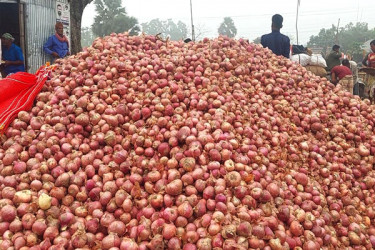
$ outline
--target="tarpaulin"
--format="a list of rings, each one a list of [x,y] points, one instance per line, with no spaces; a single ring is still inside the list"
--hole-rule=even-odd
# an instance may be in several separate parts
[[[20,111],[25,111],[29,110],[32,106],[35,98],[42,88],[47,79],[49,74],[53,68],[53,67],[47,65],[40,68],[35,75],[29,73],[23,72],[19,72],[11,75],[1,80],[0,81],[0,133],[3,133]]]

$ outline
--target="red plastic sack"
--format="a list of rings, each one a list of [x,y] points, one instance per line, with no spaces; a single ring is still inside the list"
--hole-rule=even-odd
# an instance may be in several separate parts
[[[32,106],[35,98],[42,88],[47,79],[50,72],[51,68],[43,66],[38,71],[35,75],[29,73],[23,72],[19,72],[11,75],[1,80],[0,81],[0,133],[3,133],[20,111],[25,111],[29,110]]]

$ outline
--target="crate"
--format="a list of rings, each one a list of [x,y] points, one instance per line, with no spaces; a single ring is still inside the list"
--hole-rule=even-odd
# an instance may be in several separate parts
[[[369,92],[371,88],[375,85],[375,76],[374,76],[368,72],[360,71],[358,74],[358,81],[359,81],[363,82],[364,86],[364,96],[361,98],[369,98]],[[372,73],[371,71],[370,73]]]
[[[358,81],[354,84],[353,93],[354,95],[358,95],[361,99],[365,98],[365,84],[362,82]]]

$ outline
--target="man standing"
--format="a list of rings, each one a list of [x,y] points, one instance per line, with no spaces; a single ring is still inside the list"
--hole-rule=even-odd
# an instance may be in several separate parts
[[[370,43],[371,51],[373,52],[368,53],[365,57],[362,62],[363,65],[368,67],[375,68],[375,40],[372,40]]]
[[[44,50],[47,54],[51,55],[54,59],[54,60],[58,58],[62,58],[70,54],[69,51],[69,43],[68,39],[64,34],[63,24],[61,22],[57,22],[55,26],[56,33],[48,38],[47,42],[44,45]]]
[[[350,65],[349,60],[345,59],[343,60],[342,61],[342,65],[338,65],[333,67],[331,71],[331,80],[335,85],[338,84],[342,85],[343,89],[344,89],[352,94],[353,94],[353,85],[354,87],[352,72],[350,69]]]
[[[358,66],[356,62],[352,60],[349,60],[350,66],[351,71],[352,71],[354,85],[357,82],[358,78]]]
[[[362,62],[363,65],[370,68],[375,68],[375,40],[372,40],[370,43],[371,52],[366,55]],[[368,72],[367,75],[367,84],[366,82],[367,87],[369,90],[369,95],[371,103],[373,103],[375,100],[375,75],[372,74]]]
[[[6,77],[7,75],[19,72],[25,71],[24,60],[22,49],[13,43],[15,39],[12,35],[8,33],[4,33],[1,38],[2,50],[2,61],[3,61],[0,66],[1,70],[2,77]]]
[[[269,48],[274,53],[277,55],[281,55],[287,58],[289,58],[290,50],[290,41],[289,37],[284,35],[280,33],[280,29],[284,26],[282,24],[283,22],[283,18],[280,14],[276,14],[272,16],[272,24],[271,26],[272,32],[261,37],[261,43],[264,48]]]
[[[326,61],[327,67],[327,71],[331,71],[332,68],[336,66],[340,65],[340,59],[342,55],[341,54],[339,51],[340,47],[339,45],[334,45],[332,48],[332,50],[328,56],[327,55]]]

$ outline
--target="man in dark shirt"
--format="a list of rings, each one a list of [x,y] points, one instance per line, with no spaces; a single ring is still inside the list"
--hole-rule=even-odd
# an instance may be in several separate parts
[[[326,70],[329,71],[331,71],[333,67],[340,65],[340,59],[342,55],[341,56],[340,50],[339,52],[340,46],[338,45],[334,45],[332,48],[332,50],[328,56],[327,55],[326,62],[327,66]]]
[[[289,37],[284,35],[280,33],[280,29],[284,26],[282,25],[283,21],[283,17],[280,14],[276,14],[272,16],[272,27],[271,25],[272,32],[261,37],[261,42],[262,46],[266,48],[267,47],[274,53],[277,55],[281,55],[287,58],[289,58],[290,50],[290,41]]]

